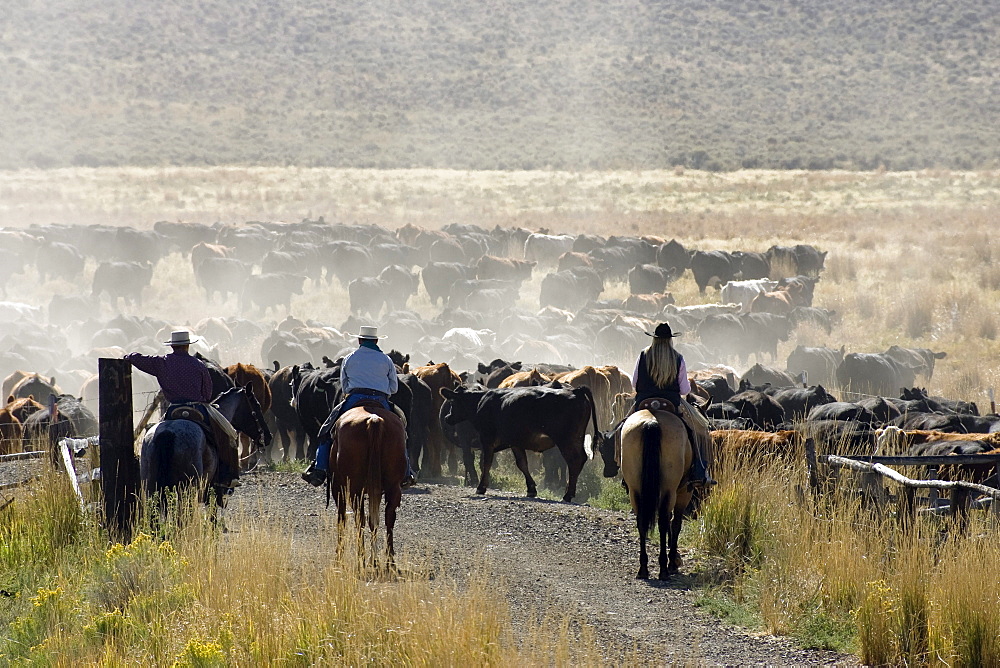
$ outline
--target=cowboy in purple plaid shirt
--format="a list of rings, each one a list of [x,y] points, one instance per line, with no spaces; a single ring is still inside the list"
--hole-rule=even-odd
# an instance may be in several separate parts
[[[171,340],[164,343],[172,347],[172,352],[164,356],[150,356],[132,352],[124,356],[134,367],[157,378],[167,404],[184,403],[193,403],[198,405],[202,413],[208,420],[217,424],[219,428],[214,433],[233,433],[233,428],[219,412],[210,403],[213,397],[212,381],[207,367],[197,358],[189,354],[189,347],[192,342],[189,332],[182,330],[172,332]],[[226,443],[216,443],[220,464],[218,475],[219,485],[226,487],[239,486],[239,454],[233,439],[229,438]]]

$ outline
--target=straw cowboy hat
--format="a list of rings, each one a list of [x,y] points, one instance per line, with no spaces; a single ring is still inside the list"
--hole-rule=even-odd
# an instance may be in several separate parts
[[[188,330],[177,330],[171,332],[171,340],[163,342],[165,345],[172,346],[181,346],[190,345],[199,339],[196,337],[192,339]]]
[[[360,332],[354,336],[360,339],[376,340],[387,337],[384,335],[378,335],[378,326],[360,326]]]

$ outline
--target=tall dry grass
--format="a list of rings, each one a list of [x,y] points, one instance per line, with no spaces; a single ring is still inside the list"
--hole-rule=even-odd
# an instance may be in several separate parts
[[[0,601],[0,663],[7,665],[107,666],[342,665],[441,665],[446,666],[597,665],[601,658],[589,629],[562,614],[527,620],[522,638],[515,638],[501,585],[491,578],[485,561],[462,583],[451,581],[420,555],[403,555],[398,573],[375,568],[360,558],[350,529],[338,556],[332,530],[327,544],[316,540],[316,550],[303,554],[301,537],[276,521],[237,516],[226,519],[235,530],[223,535],[189,495],[176,506],[188,520],[179,526],[153,523],[147,515],[131,543],[108,545],[95,523],[84,521],[65,482],[50,472],[34,492],[24,493],[0,518],[0,585],[17,595]]]
[[[808,493],[802,460],[765,462],[730,456],[721,466],[718,487],[703,507],[697,547],[710,557],[707,576],[738,602],[758,611],[768,631],[796,636],[804,645],[856,651],[864,663],[875,665],[996,665],[1000,660],[1000,583],[994,575],[1000,567],[1000,544],[996,543],[997,522],[985,513],[975,514],[967,531],[954,530],[947,518],[923,515],[907,533],[891,511],[879,511],[863,504],[855,494],[856,482],[845,475],[832,493],[819,498]]]

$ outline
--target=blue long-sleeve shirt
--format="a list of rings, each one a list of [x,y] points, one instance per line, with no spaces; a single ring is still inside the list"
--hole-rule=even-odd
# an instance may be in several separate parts
[[[343,360],[341,370],[341,383],[344,394],[350,394],[352,390],[359,388],[366,388],[380,391],[388,395],[394,394],[398,388],[398,381],[395,366],[389,357],[379,349],[362,346],[350,354]]]

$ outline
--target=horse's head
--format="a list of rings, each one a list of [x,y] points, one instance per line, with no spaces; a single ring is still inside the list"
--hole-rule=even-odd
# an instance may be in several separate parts
[[[261,407],[249,383],[244,386],[238,386],[226,391],[215,400],[221,412],[228,417],[233,428],[249,437],[260,448],[265,449],[271,445],[272,436],[266,424]]]

